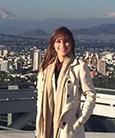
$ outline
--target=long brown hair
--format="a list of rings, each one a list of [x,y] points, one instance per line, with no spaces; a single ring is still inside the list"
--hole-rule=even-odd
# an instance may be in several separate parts
[[[72,49],[71,47],[71,52],[72,52],[74,56],[75,54],[74,50],[75,48],[75,43],[72,32],[66,27],[63,26],[58,28],[51,34],[51,37],[49,41],[49,45],[47,50],[44,56],[44,60],[41,66],[41,67],[43,71],[46,67],[47,68],[48,65],[54,61],[57,54],[55,50],[54,45],[55,41],[57,38],[58,37],[62,35],[67,35],[69,38],[71,43]]]

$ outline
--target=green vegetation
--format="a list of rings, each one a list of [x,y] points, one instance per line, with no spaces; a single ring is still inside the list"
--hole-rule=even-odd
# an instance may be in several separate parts
[[[115,74],[114,73],[109,76],[101,76],[103,75],[95,76],[93,79],[93,80],[95,87],[105,88],[114,89],[115,89]]]
[[[21,75],[17,76],[13,76],[12,74],[2,71],[0,71],[0,88],[4,88],[10,85],[17,85],[22,88],[26,88],[30,86],[36,87],[35,86],[34,82],[36,81],[36,75],[34,74],[31,76],[21,77]]]

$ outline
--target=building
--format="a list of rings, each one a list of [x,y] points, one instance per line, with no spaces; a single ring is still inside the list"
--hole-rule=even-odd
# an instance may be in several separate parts
[[[3,51],[3,56],[7,57],[8,51],[9,50],[5,49]]]
[[[33,58],[33,71],[38,70],[39,66],[41,62],[41,51],[39,49],[35,49],[34,51]]]
[[[2,71],[6,71],[7,73],[8,69],[8,60],[2,60],[4,61],[0,62],[0,70]]]
[[[107,64],[106,66],[106,61],[101,60],[103,59],[98,59],[97,64],[97,71],[103,75],[106,75],[106,70]]]

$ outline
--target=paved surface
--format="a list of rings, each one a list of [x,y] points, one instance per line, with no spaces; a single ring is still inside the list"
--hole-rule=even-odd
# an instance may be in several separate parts
[[[22,131],[18,132],[6,131],[0,131],[0,138],[35,138],[34,132],[32,131],[28,131],[22,132],[24,131],[20,132]],[[86,138],[115,138],[115,133],[99,133],[87,132],[86,134]]]
[[[86,138],[115,138],[115,133],[97,133],[91,132],[87,132],[86,134]]]
[[[0,131],[0,138],[35,138],[34,132],[29,131],[25,132],[21,131],[23,132],[19,132],[5,131]]]

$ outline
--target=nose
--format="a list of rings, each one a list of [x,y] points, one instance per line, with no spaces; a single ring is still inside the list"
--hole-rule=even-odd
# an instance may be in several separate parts
[[[62,46],[65,46],[65,41],[62,40],[61,43]]]

